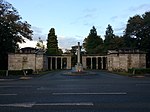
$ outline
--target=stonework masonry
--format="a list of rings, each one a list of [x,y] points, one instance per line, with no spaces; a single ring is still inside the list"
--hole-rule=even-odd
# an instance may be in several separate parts
[[[139,50],[133,51],[129,50],[131,51],[108,51],[107,60],[108,65],[106,66],[108,66],[108,70],[111,71],[121,70],[122,71],[126,71],[130,68],[146,68],[146,53],[138,51]]]
[[[33,69],[34,71],[39,70],[43,70],[45,68],[46,70],[46,64],[45,64],[46,62],[45,57],[44,55],[36,54],[23,54],[17,53],[19,54],[15,53],[17,54],[9,54],[8,57],[8,70],[16,70],[29,69]]]
[[[93,55],[92,56],[88,55],[83,55],[81,61],[82,64],[84,69],[95,69],[113,71],[119,70],[122,71],[126,71],[130,68],[146,68],[146,53],[142,52],[138,50],[109,50],[107,55],[103,56]],[[71,63],[71,55],[53,56],[47,56],[43,54],[33,53],[16,53],[12,54],[9,54],[8,57],[8,70],[17,70],[28,69],[32,69],[35,71],[47,70],[58,69],[70,69],[72,68]]]

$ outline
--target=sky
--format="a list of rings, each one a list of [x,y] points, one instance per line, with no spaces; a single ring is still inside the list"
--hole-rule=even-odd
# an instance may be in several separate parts
[[[98,34],[99,35],[104,39],[105,32],[108,25],[109,24],[111,25],[114,31],[114,34],[119,35],[123,35],[123,31],[125,30],[127,22],[130,17],[132,17],[137,14],[140,15],[144,14],[146,11],[150,11],[150,0],[5,0],[8,2],[12,4],[17,10],[22,18],[22,21],[26,21],[32,26],[31,28],[34,32],[33,39],[34,40],[30,42],[28,41],[24,44],[19,45],[22,47],[35,47],[39,37],[43,40],[46,45],[46,43],[47,37],[50,29],[55,27],[55,34],[57,35],[58,43],[59,48],[63,49],[63,50],[72,48],[70,47],[78,44],[76,43],[79,42],[82,44],[84,40],[88,35],[93,26],[95,26]]]

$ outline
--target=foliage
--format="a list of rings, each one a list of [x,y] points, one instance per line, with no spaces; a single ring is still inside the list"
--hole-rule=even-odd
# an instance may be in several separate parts
[[[124,37],[125,43],[126,46],[132,48],[137,48],[143,50],[150,51],[150,29],[149,31],[150,27],[150,12],[144,12],[146,13],[141,16],[140,15],[136,15],[134,16],[129,18],[125,31]]]
[[[11,75],[16,75],[16,76],[20,75],[24,75],[24,71],[26,74],[26,75],[30,75],[34,72],[33,71],[32,69],[26,69],[22,70],[9,70],[8,72],[8,76]],[[6,74],[7,70],[0,70],[0,76],[6,76]]]
[[[104,48],[107,53],[107,50],[114,49],[121,49],[119,48],[123,47],[124,43],[123,45],[124,41],[124,39],[122,37],[118,36],[113,33],[113,29],[111,25],[109,24],[107,28],[106,29],[105,37],[104,44]]]
[[[0,0],[0,52],[0,69],[7,69],[7,54],[12,52],[16,52],[14,51],[19,48],[18,43],[22,43],[25,42],[24,39],[25,38],[32,40],[32,31],[31,29],[30,31],[31,25],[26,22],[28,21],[22,22],[21,19],[22,19],[19,15],[16,9],[10,4],[9,3],[2,0]]]
[[[128,73],[132,73],[134,75],[139,74],[143,74],[150,73],[150,68],[130,68],[132,69],[128,69]]]
[[[39,49],[45,50],[45,44],[44,46],[43,39],[42,41],[40,37],[39,36],[39,41],[37,42],[36,47]]]
[[[105,47],[107,47],[107,49],[110,49],[112,44],[114,44],[113,41],[115,35],[113,34],[113,30],[111,25],[109,24],[107,28],[106,27],[105,37],[104,44],[105,42]]]
[[[0,76],[6,76],[6,70],[0,70]]]
[[[55,29],[53,28],[51,28],[48,35],[47,46],[47,54],[50,55],[56,55],[60,54],[59,50],[58,49],[58,43],[57,36],[55,34]]]
[[[84,47],[88,55],[89,54],[95,54],[102,53],[100,52],[102,51],[97,49],[102,49],[103,47],[103,41],[101,37],[97,35],[97,32],[95,27],[93,25],[93,28],[91,29],[89,34],[87,38],[84,39],[83,47]]]

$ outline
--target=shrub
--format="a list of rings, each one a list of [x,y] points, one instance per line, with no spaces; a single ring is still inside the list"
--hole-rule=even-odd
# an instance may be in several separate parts
[[[26,69],[22,70],[9,70],[8,72],[8,76],[11,75],[17,75],[15,76],[21,75],[25,75],[24,73],[25,71],[26,75],[29,75],[33,73],[33,70],[31,69]],[[7,70],[0,70],[0,76],[6,76],[6,74]]]
[[[26,75],[29,75],[33,73],[33,70],[31,69],[23,69],[24,72],[25,70]]]
[[[0,70],[0,76],[6,76],[6,70]]]
[[[143,74],[150,73],[150,68],[130,68],[129,70],[128,68],[128,73],[137,74]]]
[[[24,75],[23,70],[9,70],[8,73],[10,75]]]

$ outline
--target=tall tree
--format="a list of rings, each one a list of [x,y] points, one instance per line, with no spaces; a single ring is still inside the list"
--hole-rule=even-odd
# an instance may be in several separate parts
[[[99,48],[97,47],[102,48],[103,46],[103,42],[102,38],[98,35],[97,34],[96,27],[95,29],[94,25],[90,31],[89,36],[88,34],[87,38],[84,39],[84,41],[83,46],[87,53],[88,54],[96,54],[101,53],[101,50],[96,50]]]
[[[108,49],[114,49],[114,43],[115,45],[114,40],[115,35],[113,33],[113,29],[111,25],[109,23],[107,29],[106,27],[105,37],[104,44],[106,52]]]
[[[130,48],[140,48],[141,33],[143,24],[143,20],[140,15],[135,15],[134,17],[130,17],[127,23],[127,26],[126,26],[124,38],[126,46]]]
[[[143,50],[150,51],[150,29],[149,31],[150,27],[150,12],[147,12],[141,16],[140,15],[136,15],[132,17],[129,18],[125,31],[124,37],[126,46],[130,47],[131,48],[137,48]]]
[[[53,28],[51,28],[48,35],[47,46],[47,54],[50,55],[58,55],[59,53],[58,47],[58,43],[57,36],[55,34],[55,29]]]
[[[132,17],[129,18],[125,31],[124,37],[125,43],[125,45],[131,48],[137,48],[139,49],[147,52],[146,60],[147,64],[147,67],[150,67],[150,10],[149,12],[145,12],[142,16],[138,15],[136,15]]]
[[[8,57],[7,58],[8,53],[12,53],[15,52],[16,48],[17,50],[19,46],[18,43],[22,43],[25,42],[24,39],[25,38],[32,40],[32,30],[30,30],[31,26],[31,25],[26,22],[27,21],[23,22],[20,20],[22,19],[15,8],[9,3],[3,0],[0,0],[0,52],[0,69],[7,69]]]

